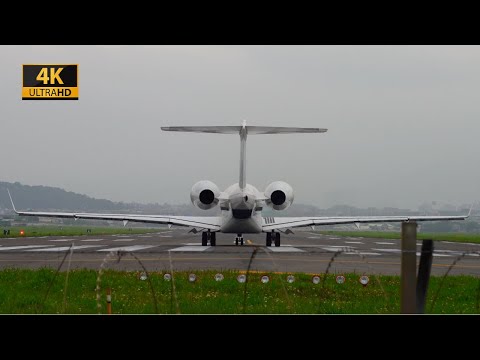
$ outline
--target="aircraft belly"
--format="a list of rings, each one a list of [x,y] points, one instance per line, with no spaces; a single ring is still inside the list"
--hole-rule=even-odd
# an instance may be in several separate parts
[[[248,233],[261,233],[262,229],[258,222],[254,218],[242,219],[231,218],[225,222],[221,227],[221,232],[226,233],[239,233],[243,234]]]

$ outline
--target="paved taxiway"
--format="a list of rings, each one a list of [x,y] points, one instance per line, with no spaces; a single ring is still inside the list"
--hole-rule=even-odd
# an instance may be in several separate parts
[[[120,250],[127,252],[118,263],[116,256],[110,256],[104,267],[119,270],[141,270],[137,257],[149,271],[212,269],[231,269],[246,270],[250,262],[252,270],[265,271],[323,273],[330,264],[330,272],[337,273],[352,272],[370,274],[400,274],[400,240],[391,240],[330,236],[307,231],[296,231],[295,234],[282,235],[282,247],[265,247],[265,234],[243,235],[247,245],[236,247],[233,243],[236,234],[217,234],[217,247],[200,247],[201,238],[200,234],[187,233],[185,229],[170,229],[151,234],[62,237],[32,237],[0,239],[0,268],[14,267],[21,268],[58,267],[73,242],[74,246],[70,264],[71,268],[86,268],[99,269],[108,254]],[[480,275],[480,244],[458,243],[436,241],[432,270],[433,275],[443,275],[454,261],[458,260],[449,273],[456,274]],[[421,241],[417,241],[417,261],[420,257]],[[66,268],[66,262],[62,268]]]

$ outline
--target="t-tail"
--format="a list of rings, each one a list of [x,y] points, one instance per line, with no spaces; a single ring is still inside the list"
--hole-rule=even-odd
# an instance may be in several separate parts
[[[205,133],[228,134],[240,134],[240,160],[239,183],[240,189],[245,189],[246,185],[246,145],[247,135],[270,134],[310,133],[322,133],[327,131],[327,129],[317,128],[282,127],[256,126],[247,126],[245,119],[241,126],[186,126],[160,127],[164,131],[190,132]]]

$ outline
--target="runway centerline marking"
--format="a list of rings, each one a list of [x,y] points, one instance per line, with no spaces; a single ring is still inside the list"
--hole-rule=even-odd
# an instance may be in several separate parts
[[[391,242],[375,242],[375,244],[382,245],[395,245],[395,243]]]
[[[72,247],[68,246],[64,246],[66,247],[54,247],[33,249],[27,250],[25,251],[31,252],[35,252],[35,251],[39,252],[43,251],[54,252],[60,252],[69,250]],[[82,245],[80,246],[73,246],[73,251],[80,249],[84,249],[88,248],[99,247],[103,245]]]
[[[345,243],[350,244],[364,244],[364,242],[358,241],[345,241]]]
[[[130,246],[111,248],[97,250],[98,252],[117,251],[129,251],[133,252],[134,251],[146,249],[156,247],[159,245],[133,245],[135,246]]]
[[[197,245],[185,246],[174,248],[169,250],[169,251],[178,252],[176,251],[185,252],[202,252],[210,248],[212,246],[202,246],[198,244]]]

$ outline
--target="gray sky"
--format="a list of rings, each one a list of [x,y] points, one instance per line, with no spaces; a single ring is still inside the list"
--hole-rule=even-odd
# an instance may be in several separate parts
[[[160,126],[189,125],[240,125],[243,118],[251,125],[323,127],[330,129],[324,134],[250,136],[247,145],[247,182],[262,190],[272,181],[283,180],[294,186],[295,201],[325,207],[342,203],[361,207],[386,206],[415,208],[425,201],[442,201],[460,204],[478,200],[480,173],[478,158],[480,147],[480,46],[0,46],[0,132],[0,180],[35,185],[55,186],[91,196],[119,201],[187,203],[192,185],[198,180],[210,179],[222,189],[238,181],[239,138],[231,135],[187,134],[161,132]],[[21,101],[21,65],[34,63],[79,63],[79,101]]]

